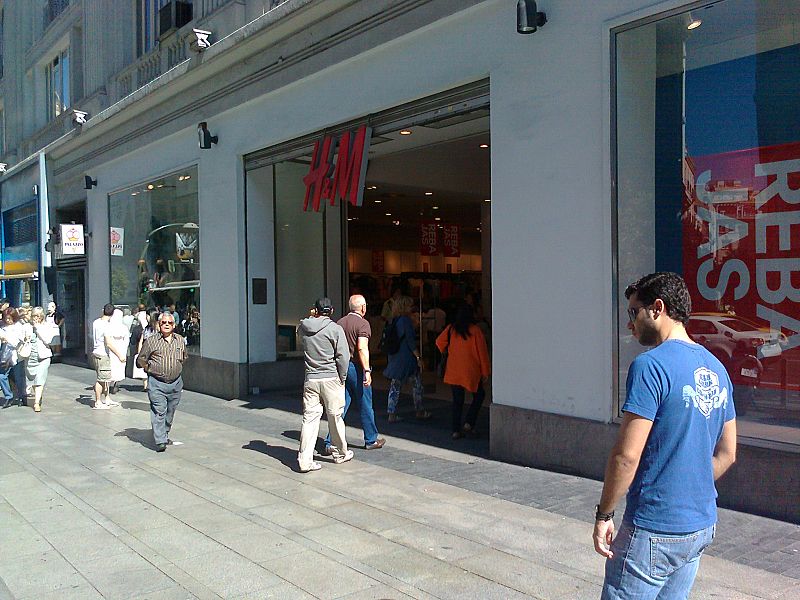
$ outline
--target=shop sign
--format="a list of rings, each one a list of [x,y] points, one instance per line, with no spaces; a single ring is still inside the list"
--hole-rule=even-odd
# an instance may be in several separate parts
[[[384,273],[385,267],[385,259],[383,250],[372,250],[372,273]]]
[[[784,356],[800,356],[800,258],[800,238],[797,234],[800,219],[800,142],[686,159],[684,167],[683,256],[684,273],[692,294],[694,311],[711,311],[734,314],[760,327],[784,332],[789,338],[783,348]]]
[[[355,132],[345,132],[338,138],[329,135],[315,142],[311,163],[308,173],[303,179],[306,189],[302,210],[308,211],[310,206],[315,212],[319,212],[322,200],[328,200],[331,206],[335,206],[336,200],[343,201],[347,200],[351,205],[360,207],[363,202],[363,191],[368,159],[368,153],[372,128],[362,124]]]
[[[114,227],[110,227],[110,246],[111,256],[124,256],[124,228]]]
[[[438,244],[438,232],[437,223],[434,221],[424,221],[420,223],[420,254],[423,256],[433,256],[438,255],[439,251]]]
[[[83,224],[60,224],[61,247],[62,255],[85,255],[85,242]]]
[[[445,257],[460,257],[460,225],[444,225],[442,229],[443,251]]]

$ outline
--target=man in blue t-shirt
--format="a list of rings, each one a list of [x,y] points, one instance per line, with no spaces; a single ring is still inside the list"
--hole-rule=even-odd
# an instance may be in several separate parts
[[[731,382],[725,368],[710,352],[690,339],[684,327],[691,311],[691,299],[684,280],[675,273],[660,272],[648,275],[626,288],[630,331],[642,345],[654,347],[634,359],[628,374],[622,424],[606,468],[603,491],[597,510],[593,537],[596,551],[607,558],[602,600],[622,598],[687,598],[694,581],[702,552],[712,542],[717,517],[715,481],[735,462],[736,426]],[[614,536],[613,510],[627,489],[626,509],[619,532]]]

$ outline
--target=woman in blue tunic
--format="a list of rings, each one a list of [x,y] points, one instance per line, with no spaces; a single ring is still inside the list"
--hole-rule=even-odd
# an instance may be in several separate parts
[[[388,364],[383,373],[390,381],[390,385],[388,397],[388,419],[390,423],[401,420],[397,414],[397,407],[402,387],[409,378],[413,378],[413,399],[416,411],[416,419],[428,419],[432,414],[424,409],[422,401],[423,391],[419,352],[417,348],[414,327],[410,315],[413,305],[413,300],[407,296],[402,296],[394,300],[393,307],[393,319],[386,327],[395,327],[400,341],[398,352],[388,355]]]

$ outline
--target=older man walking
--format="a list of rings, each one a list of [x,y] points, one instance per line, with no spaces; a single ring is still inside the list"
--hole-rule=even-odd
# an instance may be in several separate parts
[[[298,462],[300,472],[318,471],[322,465],[312,460],[324,404],[332,439],[331,452],[336,464],[352,460],[354,453],[347,448],[344,422],[342,416],[345,403],[345,384],[350,356],[344,330],[330,319],[334,311],[330,298],[320,298],[315,302],[311,316],[302,320],[298,328],[301,337],[305,360],[305,380],[303,392],[303,415]]]
[[[182,336],[174,332],[175,322],[173,314],[168,311],[160,313],[158,320],[159,335],[153,335],[145,340],[137,358],[137,365],[148,373],[148,395],[151,411],[151,424],[157,452],[164,452],[170,441],[169,436],[176,409],[180,401],[183,387],[182,366],[187,357],[185,341]]]
[[[337,321],[344,331],[350,354],[350,359],[345,386],[345,404],[342,418],[344,419],[353,400],[359,404],[360,414],[366,450],[381,449],[385,443],[385,438],[379,438],[373,408],[371,367],[368,343],[371,336],[371,327],[369,321],[365,318],[367,305],[364,295],[352,295],[349,300],[349,313]],[[331,455],[331,439],[329,433],[325,440],[325,455]]]

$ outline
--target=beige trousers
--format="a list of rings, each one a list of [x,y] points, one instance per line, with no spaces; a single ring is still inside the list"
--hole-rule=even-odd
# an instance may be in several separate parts
[[[313,454],[319,431],[320,420],[323,413],[323,405],[327,416],[331,438],[331,448],[334,459],[344,456],[347,451],[347,443],[345,437],[345,426],[342,416],[345,403],[345,387],[337,377],[322,379],[307,379],[304,384],[303,397],[303,416],[300,441],[300,449],[298,455],[298,463],[301,470],[309,469],[313,461]]]

